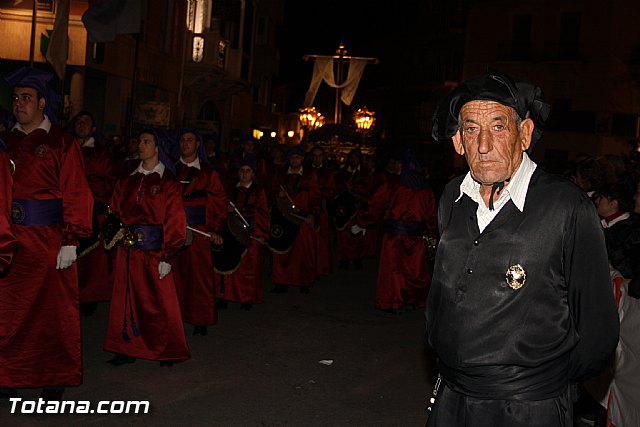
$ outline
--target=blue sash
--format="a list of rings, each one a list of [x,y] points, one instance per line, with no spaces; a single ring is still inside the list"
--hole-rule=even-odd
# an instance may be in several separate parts
[[[131,225],[127,227],[132,234],[133,234],[135,241],[133,248],[144,250],[161,250],[163,242],[163,228],[159,225]]]
[[[384,225],[385,227],[385,232],[392,235],[401,236],[410,236],[419,237],[424,235],[426,231],[426,225],[423,223],[418,221],[400,220],[386,220]]]
[[[31,200],[27,199],[13,199],[12,208],[12,220],[14,224],[25,226],[45,226],[61,224],[63,221],[63,208],[62,199]]]

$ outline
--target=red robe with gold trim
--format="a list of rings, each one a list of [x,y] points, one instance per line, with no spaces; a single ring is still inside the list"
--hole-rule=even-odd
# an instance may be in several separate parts
[[[93,200],[85,175],[81,151],[76,140],[57,126],[52,126],[48,132],[39,128],[27,135],[16,129],[3,135],[9,154],[16,166],[13,182],[13,199],[41,200],[62,199],[63,215],[62,224],[42,226],[14,225],[18,246],[13,262],[6,277],[0,279],[0,387],[19,388],[50,386],[73,386],[82,383],[81,327],[80,323],[77,272],[75,263],[65,269],[56,269],[58,254],[62,245],[77,246],[79,237],[87,237],[91,232],[91,219]]]
[[[111,297],[113,278],[113,267],[115,260],[115,252],[107,253],[104,248],[101,237],[97,247],[78,259],[77,263],[78,275],[78,282],[81,303],[87,302],[108,301]],[[97,145],[93,147],[82,147],[86,176],[94,198],[93,219],[94,233],[99,232],[95,227],[99,228],[105,218],[105,210],[108,205],[112,195],[116,179],[115,165],[109,150],[103,146]]]
[[[104,344],[104,350],[152,360],[182,361],[190,357],[186,341],[180,308],[172,271],[162,279],[159,278],[158,266],[160,261],[170,262],[185,243],[186,223],[180,182],[166,169],[162,177],[157,172],[146,175],[136,173],[117,182],[111,202],[111,210],[118,214],[124,225],[157,225],[163,228],[163,242],[161,250],[144,250],[119,246],[117,250],[115,278],[107,331]],[[140,334],[136,337],[132,327],[131,312]],[[123,336],[123,323],[126,327],[128,339]],[[127,283],[129,287],[130,306],[127,300]]]
[[[304,286],[311,286],[315,283],[316,260],[316,232],[314,227],[306,223],[300,224],[300,229],[291,249],[285,254],[273,253],[272,283],[281,285]],[[302,175],[296,174],[285,174],[274,181],[283,185],[298,208],[305,214],[317,215],[320,208],[320,190],[315,172],[306,172]]]
[[[215,303],[214,274],[212,259],[211,241],[208,237],[194,232],[192,243],[176,257],[174,264],[175,268],[174,278],[181,305],[183,319],[193,325],[212,325],[217,323],[218,314]],[[190,222],[189,226],[208,233],[221,233],[227,217],[227,197],[222,183],[217,172],[208,164],[201,162],[201,168],[189,167],[179,161],[176,166],[178,176],[182,186],[183,201],[185,206],[199,206],[205,209],[205,223],[197,225]]]
[[[263,257],[263,245],[252,238],[250,245],[242,259],[236,271],[227,275],[216,274],[216,296],[225,300],[248,304],[260,304],[264,302],[264,290],[261,271],[261,265]],[[246,220],[253,225],[252,237],[267,239],[269,232],[269,222],[270,216],[268,202],[265,190],[260,185],[253,183],[250,188],[236,187],[230,195],[231,199]]]

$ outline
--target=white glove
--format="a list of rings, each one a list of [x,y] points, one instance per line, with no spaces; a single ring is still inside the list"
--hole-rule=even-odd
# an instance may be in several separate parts
[[[70,267],[77,258],[76,246],[62,246],[57,256],[57,262],[56,269],[64,269]]]
[[[356,235],[360,233],[362,233],[363,237],[366,233],[366,229],[359,226],[359,225],[356,224],[352,226],[351,229],[352,234]]]
[[[168,262],[161,261],[159,264],[158,268],[159,274],[159,278],[162,279],[171,271],[171,266]]]

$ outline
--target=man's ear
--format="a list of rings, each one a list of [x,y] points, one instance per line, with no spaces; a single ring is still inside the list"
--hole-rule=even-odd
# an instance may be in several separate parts
[[[521,122],[520,130],[520,134],[522,151],[526,151],[530,146],[532,141],[532,137],[533,131],[535,127],[534,123],[529,117]]]
[[[38,108],[43,111],[46,105],[46,101],[44,97],[41,97],[38,101]]]
[[[464,155],[465,153],[464,147],[462,143],[460,132],[459,129],[452,137],[453,145],[456,152],[460,155]]]

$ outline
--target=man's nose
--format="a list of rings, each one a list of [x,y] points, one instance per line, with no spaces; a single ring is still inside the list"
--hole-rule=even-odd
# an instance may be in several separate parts
[[[493,139],[491,133],[487,130],[481,130],[478,136],[478,153],[484,154],[488,153],[492,150],[493,144]]]

